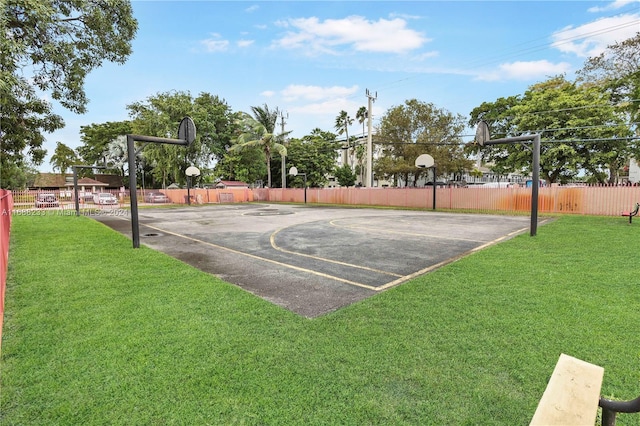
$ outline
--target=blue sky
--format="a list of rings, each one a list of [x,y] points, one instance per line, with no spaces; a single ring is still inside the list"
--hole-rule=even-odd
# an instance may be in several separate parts
[[[80,126],[129,119],[126,106],[162,92],[174,90],[190,92],[193,97],[204,91],[223,98],[234,111],[250,111],[250,107],[266,104],[288,113],[286,128],[295,137],[303,137],[315,127],[334,132],[335,117],[344,109],[354,118],[358,107],[367,105],[366,89],[378,95],[373,108],[374,124],[390,108],[413,98],[465,117],[483,102],[524,93],[529,86],[561,73],[572,79],[587,57],[600,53],[608,45],[634,36],[640,29],[640,1],[324,1],[135,1],[131,3],[139,28],[129,60],[123,65],[105,64],[87,77],[85,88],[90,101],[86,115],[75,115],[54,103],[54,111],[63,116],[67,127],[48,136],[45,146],[52,155],[57,141],[76,149],[80,144]],[[362,127],[356,121],[349,134],[362,133]],[[48,156],[40,170],[51,172]]]

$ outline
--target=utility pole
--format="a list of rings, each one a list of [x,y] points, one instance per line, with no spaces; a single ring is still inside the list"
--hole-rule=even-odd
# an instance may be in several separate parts
[[[367,159],[366,172],[365,187],[373,187],[372,159],[372,106],[373,102],[377,99],[377,91],[373,96],[367,88],[366,90],[366,95],[368,99],[368,105],[367,114],[368,124],[367,147]]]
[[[282,183],[281,185],[282,189],[286,189],[286,167],[285,160],[286,158],[283,154],[281,157],[281,166],[282,164],[281,171],[281,175]],[[285,123],[285,117],[287,120],[289,117],[288,111],[286,114],[286,118],[283,111],[280,112],[281,126],[281,135],[283,135],[282,140],[284,146],[284,143]]]

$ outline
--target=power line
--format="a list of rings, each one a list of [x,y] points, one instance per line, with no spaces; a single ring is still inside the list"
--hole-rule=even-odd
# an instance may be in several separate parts
[[[553,140],[541,140],[541,144],[560,144],[583,143],[613,142],[622,141],[640,140],[640,136],[629,136],[631,137],[608,138],[577,139]],[[405,145],[428,146],[465,146],[470,144],[470,142],[441,142],[433,141],[411,142],[386,142],[376,141],[375,145]]]
[[[576,107],[562,108],[555,109],[551,110],[546,110],[530,112],[525,112],[520,115],[529,115],[542,114],[563,112],[579,110],[583,109],[596,108],[606,106],[602,104],[591,104],[589,105],[585,105]],[[635,103],[640,102],[640,99],[634,99],[627,101],[624,101],[630,103]],[[503,118],[514,118],[517,116],[507,116]],[[618,104],[608,104],[611,106],[618,106]]]
[[[525,49],[517,50],[512,53],[508,51],[506,53],[496,55],[490,58],[484,57],[474,61],[467,61],[468,66],[462,70],[473,70],[479,66],[491,64],[504,57],[515,57],[547,48],[554,45],[560,45],[594,36],[617,30],[639,24],[640,20],[636,20],[626,23],[612,26],[570,37],[557,41],[551,42]],[[385,84],[377,84],[381,88],[387,88],[392,86],[405,84],[412,80],[427,77],[424,75],[407,77],[389,82]],[[604,18],[619,16],[623,13],[628,13],[640,9],[640,7],[628,8],[625,12],[616,12]],[[543,40],[546,36],[516,45],[515,47],[528,44],[537,40]],[[573,30],[572,28],[555,33],[558,34],[567,33]],[[354,98],[358,95],[354,94],[346,98]]]

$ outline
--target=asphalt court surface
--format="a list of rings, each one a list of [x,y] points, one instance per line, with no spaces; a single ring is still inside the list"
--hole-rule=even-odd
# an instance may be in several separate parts
[[[162,209],[139,209],[140,243],[165,253],[305,317],[317,317],[400,284],[479,249],[530,229],[530,217],[519,217],[414,211],[322,207],[306,205],[240,204],[225,204]],[[131,238],[131,222],[128,216],[104,215],[93,218]]]

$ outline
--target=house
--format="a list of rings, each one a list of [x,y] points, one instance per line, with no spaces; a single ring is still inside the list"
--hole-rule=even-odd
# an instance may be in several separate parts
[[[49,173],[41,172],[36,175],[34,182],[30,189],[41,190],[64,190],[73,187],[73,173],[67,173],[63,174],[59,173]],[[80,185],[82,181],[85,186],[94,186],[108,190],[109,189],[120,189],[123,185],[123,176],[107,174],[96,174],[94,179],[86,178],[78,178],[78,184]]]
[[[67,183],[73,184],[73,174],[47,173],[38,173],[34,179],[33,186],[29,189],[42,190],[63,190],[67,187]]]
[[[215,188],[218,189],[242,189],[249,188],[249,185],[247,183],[240,181],[229,181],[221,180],[216,183]]]
[[[98,181],[107,184],[106,189],[121,189],[124,185],[124,181],[122,176],[115,174],[97,174],[93,177]]]
[[[80,178],[77,182],[79,192],[92,192],[90,193],[100,192],[108,186],[108,184],[97,180],[84,177],[86,178]],[[73,181],[69,184],[67,184],[67,187],[73,188]]]

